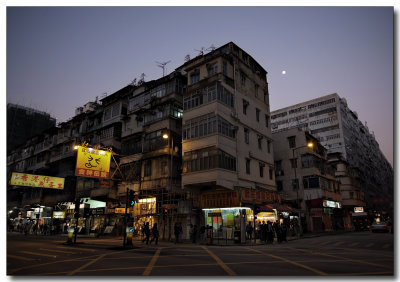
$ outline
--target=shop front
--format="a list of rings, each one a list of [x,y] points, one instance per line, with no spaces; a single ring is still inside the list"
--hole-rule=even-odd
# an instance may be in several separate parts
[[[227,244],[232,242],[239,243],[244,243],[246,239],[246,224],[256,226],[260,223],[269,221],[274,222],[278,219],[277,211],[267,206],[266,202],[272,203],[276,202],[280,202],[280,198],[278,194],[270,192],[244,188],[240,189],[203,192],[200,197],[200,203],[204,218],[203,223],[207,231],[207,243],[220,244]]]

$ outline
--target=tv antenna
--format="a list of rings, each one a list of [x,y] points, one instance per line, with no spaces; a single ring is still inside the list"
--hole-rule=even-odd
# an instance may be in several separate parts
[[[163,69],[163,78],[165,74],[166,65],[171,62],[170,60],[166,62],[157,62],[156,60],[156,62],[158,66],[159,67]]]
[[[205,48],[203,47],[201,47],[200,50],[195,49],[195,51],[198,51],[199,53],[198,57],[199,56],[205,55],[204,54]]]
[[[213,51],[217,48],[212,44],[209,48],[206,49],[206,51]]]

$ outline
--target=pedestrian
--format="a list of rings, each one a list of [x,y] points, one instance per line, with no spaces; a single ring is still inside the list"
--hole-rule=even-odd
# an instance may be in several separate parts
[[[274,232],[272,224],[270,221],[267,221],[267,225],[266,229],[267,235],[267,243],[269,243],[273,244],[274,236]]]
[[[157,227],[157,223],[154,223],[152,231],[152,234],[153,236],[150,242],[150,245],[154,240],[155,242],[155,244],[158,245],[159,232]]]
[[[287,225],[284,223],[282,223],[282,241],[287,242]]]
[[[143,231],[145,238],[142,240],[143,244],[146,240],[146,246],[147,244],[148,246],[150,233],[149,222],[146,222],[145,227],[144,225]]]
[[[193,241],[193,231],[194,229],[193,224],[190,224],[189,235],[190,242],[191,241]]]
[[[200,244],[204,244],[205,240],[205,231],[206,229],[204,225],[203,224],[200,228],[199,233],[200,231]]]
[[[282,241],[282,230],[280,224],[277,222],[275,222],[274,227],[278,243],[281,243]]]
[[[246,231],[247,237],[250,241],[252,238],[252,236],[253,228],[250,221],[249,223],[248,221],[247,227],[246,225]]]
[[[179,242],[179,235],[180,231],[179,230],[179,226],[177,222],[176,222],[174,226],[175,243],[175,244]]]
[[[266,243],[266,239],[267,227],[264,221],[263,220],[260,228],[260,241],[265,244]]]
[[[179,239],[179,242],[182,242],[183,236],[183,230],[182,223],[179,223],[179,237],[178,235]]]
[[[195,224],[193,228],[192,241],[192,243],[196,243],[197,231],[197,225]]]

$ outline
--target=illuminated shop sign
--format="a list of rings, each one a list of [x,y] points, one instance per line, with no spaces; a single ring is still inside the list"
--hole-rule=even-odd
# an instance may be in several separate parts
[[[53,211],[53,218],[56,219],[64,219],[65,217],[65,211]]]
[[[55,177],[38,175],[34,175],[30,174],[13,172],[11,177],[10,184],[10,185],[23,186],[38,188],[64,189],[64,178]]]
[[[107,151],[90,148],[83,147],[81,146],[77,146],[77,159],[75,175],[78,176],[100,178],[104,179],[109,178],[109,173],[111,158],[111,152]]]
[[[362,207],[354,207],[354,212],[357,213],[364,212],[364,208]]]
[[[336,208],[341,208],[341,203],[339,202],[327,200],[324,200],[323,203],[323,207]]]

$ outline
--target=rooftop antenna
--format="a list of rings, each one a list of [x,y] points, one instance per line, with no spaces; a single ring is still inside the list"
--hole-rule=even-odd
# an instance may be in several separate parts
[[[203,47],[202,46],[200,50],[195,49],[195,51],[198,51],[199,53],[198,57],[199,56],[205,55],[204,54],[205,48]]]
[[[216,48],[212,43],[210,47],[205,50],[207,51],[214,51]]]
[[[167,64],[172,61],[170,61],[170,60],[166,62],[157,62],[156,60],[156,62],[158,66],[159,67],[163,69],[163,78],[165,74],[165,70],[166,66],[165,68],[166,64]]]

